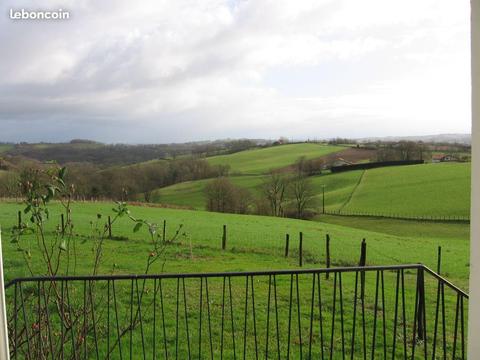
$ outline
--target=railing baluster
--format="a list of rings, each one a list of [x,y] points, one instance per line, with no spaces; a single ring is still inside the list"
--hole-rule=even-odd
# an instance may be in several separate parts
[[[438,324],[440,305],[440,290],[441,284],[440,280],[438,280],[437,291],[436,302],[435,311],[434,330],[432,348],[432,359],[435,360],[436,352],[437,338],[438,328]]]
[[[278,360],[280,360],[281,356],[280,343],[280,337],[279,324],[278,307],[277,292],[276,275],[273,275],[274,293],[275,314],[276,316],[276,330],[277,346],[277,350]]]
[[[257,334],[256,319],[255,300],[254,289],[253,276],[250,277],[251,283],[251,290],[252,302],[253,322],[254,335],[255,353],[256,359],[258,360],[258,349]]]
[[[243,342],[243,359],[245,360],[246,359],[247,339],[247,327],[248,321],[247,323],[248,318],[247,313],[248,315],[248,276],[246,277],[245,292],[245,299],[244,318],[244,330],[243,337],[244,335]]]
[[[356,272],[355,275],[355,284],[354,297],[353,312],[352,329],[351,350],[351,360],[353,360],[355,352],[355,344],[356,324],[357,303],[358,282],[358,272]]]
[[[334,275],[334,279],[333,298],[332,315],[331,330],[331,334],[330,347],[329,351],[330,359],[331,360],[333,359],[334,347],[334,338],[335,322],[336,308],[336,304],[337,276],[337,272],[335,272]]]
[[[464,301],[463,296],[460,296],[460,300],[461,318],[461,340],[462,360],[465,359],[466,359],[465,354],[465,333],[464,314]]]
[[[303,358],[302,337],[301,324],[301,319],[300,300],[299,289],[298,274],[295,275],[296,283],[296,287],[297,307],[298,326],[299,346],[300,360],[304,359]]]
[[[230,306],[231,322],[232,340],[233,352],[234,356],[234,360],[236,359],[236,353],[235,336],[234,317],[233,300],[231,283],[231,279],[232,278],[228,277],[229,288]]]
[[[320,337],[320,347],[321,359],[324,359],[324,340],[323,323],[322,306],[321,285],[320,279],[320,275],[319,273],[317,277],[318,297],[319,317]]]
[[[374,303],[374,312],[373,329],[372,342],[371,359],[374,360],[375,356],[376,336],[377,319],[378,307],[378,302],[379,284],[379,280],[380,274],[378,270],[376,273],[375,298]]]
[[[93,325],[93,331],[95,347],[96,355],[97,359],[99,359],[98,343],[97,338],[96,326],[95,311],[95,306],[93,300],[92,292],[91,285],[92,287],[92,282],[90,281],[88,282],[89,286],[89,300],[91,304],[91,313]]]
[[[289,306],[288,325],[287,347],[287,355],[286,359],[288,360],[290,357],[290,346],[291,326],[291,320],[292,306],[293,286],[293,273],[290,277],[290,289]]]
[[[143,320],[141,308],[142,304],[142,297],[139,292],[138,283],[138,279],[135,280],[135,285],[137,297],[137,303],[138,308],[137,309],[138,319],[140,327],[140,331],[142,346],[143,359],[146,360],[145,345],[145,339],[143,327]]]
[[[209,338],[210,347],[211,359],[213,360],[213,342],[211,323],[210,304],[209,292],[208,283],[208,277],[206,277],[205,280],[206,299],[207,303],[207,313],[208,317],[207,318],[208,322]]]
[[[45,311],[47,326],[47,334],[50,351],[50,356],[53,360],[54,358],[54,352],[53,341],[51,333],[51,325],[49,311],[48,301],[45,290],[45,283],[42,282],[42,289],[45,307]]]
[[[157,279],[154,279],[153,290],[154,288],[153,294],[154,298],[153,299],[153,314],[152,333],[152,359],[155,360],[156,358],[156,321],[157,291]]]
[[[118,310],[116,294],[115,281],[116,280],[112,280],[112,288],[114,305],[115,317],[117,332],[117,341],[120,359],[123,359],[122,349],[120,328]]]
[[[456,358],[457,339],[458,331],[459,316],[460,308],[460,294],[457,294],[457,298],[455,315],[454,334],[452,356],[452,360],[455,360]]]
[[[446,329],[446,324],[445,303],[445,293],[444,284],[442,283],[441,289],[442,309],[442,330],[443,350],[443,359],[446,360],[447,358],[447,350]]]
[[[406,317],[405,288],[405,280],[404,271],[405,270],[401,269],[401,278],[402,300],[402,308],[403,338],[403,344],[404,360],[407,360],[408,356],[407,347],[407,336]]]
[[[269,276],[268,294],[267,301],[267,316],[266,325],[265,352],[265,359],[268,359],[269,343],[269,338],[270,318],[270,312],[271,292],[271,287],[272,277],[270,274]]]
[[[110,358],[110,280],[107,280],[107,339],[106,348],[107,360],[111,359]],[[63,290],[63,284],[62,286],[62,292]]]
[[[176,297],[176,323],[175,342],[175,359],[178,360],[178,349],[179,329],[179,294],[180,278],[177,278]]]
[[[163,292],[162,283],[162,279],[159,279],[159,284],[160,304],[161,308],[162,326],[163,333],[164,345],[165,359],[169,359],[168,352],[167,338],[165,321],[164,304]]]
[[[224,329],[225,309],[225,292],[226,282],[226,278],[224,275],[223,279],[222,294],[222,306],[221,319],[221,331],[220,350],[220,359],[223,360],[224,337]]]
[[[202,303],[203,297],[202,299],[203,291],[203,279],[204,278],[200,277],[200,289],[199,308],[199,336],[198,340],[199,352],[199,359],[202,359],[201,353],[202,345],[201,341],[202,333]]]
[[[190,338],[188,320],[187,300],[186,294],[185,279],[186,278],[182,278],[183,295],[184,305],[185,320],[186,332],[187,344],[188,354],[188,358],[191,359],[191,355]]]
[[[313,333],[313,324],[314,312],[315,292],[315,279],[316,275],[317,274],[313,273],[312,284],[311,300],[310,319],[309,343],[308,358],[311,359],[312,357],[312,353]]]
[[[133,324],[133,292],[134,280],[133,277],[131,281],[130,292],[130,320],[129,331],[130,341],[129,346],[130,360],[134,359],[133,358],[133,329],[134,325]]]
[[[342,277],[342,273],[340,272],[338,273],[339,287],[339,296],[340,308],[341,328],[341,334],[342,354],[342,359],[345,360],[346,351],[345,350],[345,338],[344,323],[345,325],[344,316],[343,296]]]
[[[396,347],[397,330],[398,314],[399,291],[399,289],[400,272],[398,271],[397,271],[396,281],[395,300],[394,317],[393,334],[392,355],[392,359],[395,359]]]
[[[387,343],[386,322],[386,309],[385,296],[384,275],[384,271],[381,271],[381,279],[382,299],[382,306],[383,312],[382,310],[383,330],[383,341],[384,359],[387,359]]]

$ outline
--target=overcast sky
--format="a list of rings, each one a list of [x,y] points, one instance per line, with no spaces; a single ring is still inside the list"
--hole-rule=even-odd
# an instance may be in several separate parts
[[[44,1],[1,0],[0,7],[0,141],[62,141],[74,138],[85,138],[107,142],[153,143],[241,137],[258,138],[315,138],[470,133],[470,93],[469,0],[161,0],[143,1],[101,0]],[[62,21],[23,21],[9,19],[9,10],[21,9],[50,10],[61,8],[70,12],[70,19]]]

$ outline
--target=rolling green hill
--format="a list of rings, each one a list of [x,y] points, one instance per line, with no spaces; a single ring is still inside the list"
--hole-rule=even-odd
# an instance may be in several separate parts
[[[361,170],[315,176],[310,178],[316,197],[316,210],[321,212],[322,202],[322,188],[325,184],[325,206],[327,211],[339,211],[345,213],[371,213],[401,216],[461,216],[465,217],[469,216],[470,192],[470,163],[441,163],[420,165],[379,168],[365,171]],[[185,206],[189,206],[195,209],[205,209],[205,196],[202,192],[209,179],[177,184],[157,190],[154,194],[154,202]],[[265,176],[257,176],[235,176],[231,177],[232,182],[255,193]]]
[[[204,191],[206,184],[212,180],[210,179],[203,179],[205,180],[190,181],[177,184],[156,190],[152,196],[152,201],[159,203],[168,204],[191,207],[195,209],[205,209],[206,201]],[[256,176],[234,176],[229,178],[235,185],[243,187],[253,191],[260,185],[263,179],[262,175]]]
[[[390,167],[367,170],[349,200],[341,210],[355,212],[368,212],[412,216],[468,216],[470,207],[470,163],[442,163],[408,166]]]
[[[0,143],[0,154],[5,152],[11,149],[12,147],[13,149],[13,145],[12,144],[8,144]]]
[[[228,155],[223,155],[206,158],[208,162],[213,165],[229,165],[232,174],[265,174],[270,170],[285,167],[294,163],[299,158],[304,156],[308,159],[316,158],[342,150],[344,147],[338,146],[324,145],[309,143],[303,143],[299,144],[289,144],[260,149],[248,150]]]

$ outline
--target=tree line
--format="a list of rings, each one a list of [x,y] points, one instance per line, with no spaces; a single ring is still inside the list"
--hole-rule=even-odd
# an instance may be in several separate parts
[[[66,181],[74,187],[74,195],[76,199],[94,200],[103,199],[108,199],[125,201],[130,200],[151,201],[151,196],[155,189],[181,182],[228,175],[229,167],[222,165],[213,166],[203,159],[186,158],[173,160],[160,160],[127,166],[110,167],[105,169],[92,163],[72,163],[67,165],[68,169]],[[21,197],[25,195],[25,190],[18,184],[27,183],[41,183],[49,168],[57,168],[57,164],[46,164],[30,161],[17,166],[16,171],[10,171],[0,178],[0,197]]]

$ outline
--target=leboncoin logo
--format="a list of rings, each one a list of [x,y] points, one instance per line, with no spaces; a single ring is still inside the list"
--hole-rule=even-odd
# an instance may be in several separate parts
[[[62,9],[52,10],[47,11],[45,10],[35,10],[35,11],[23,9],[18,10],[10,9],[9,15],[10,19],[15,20],[68,20],[70,17],[70,12]]]

